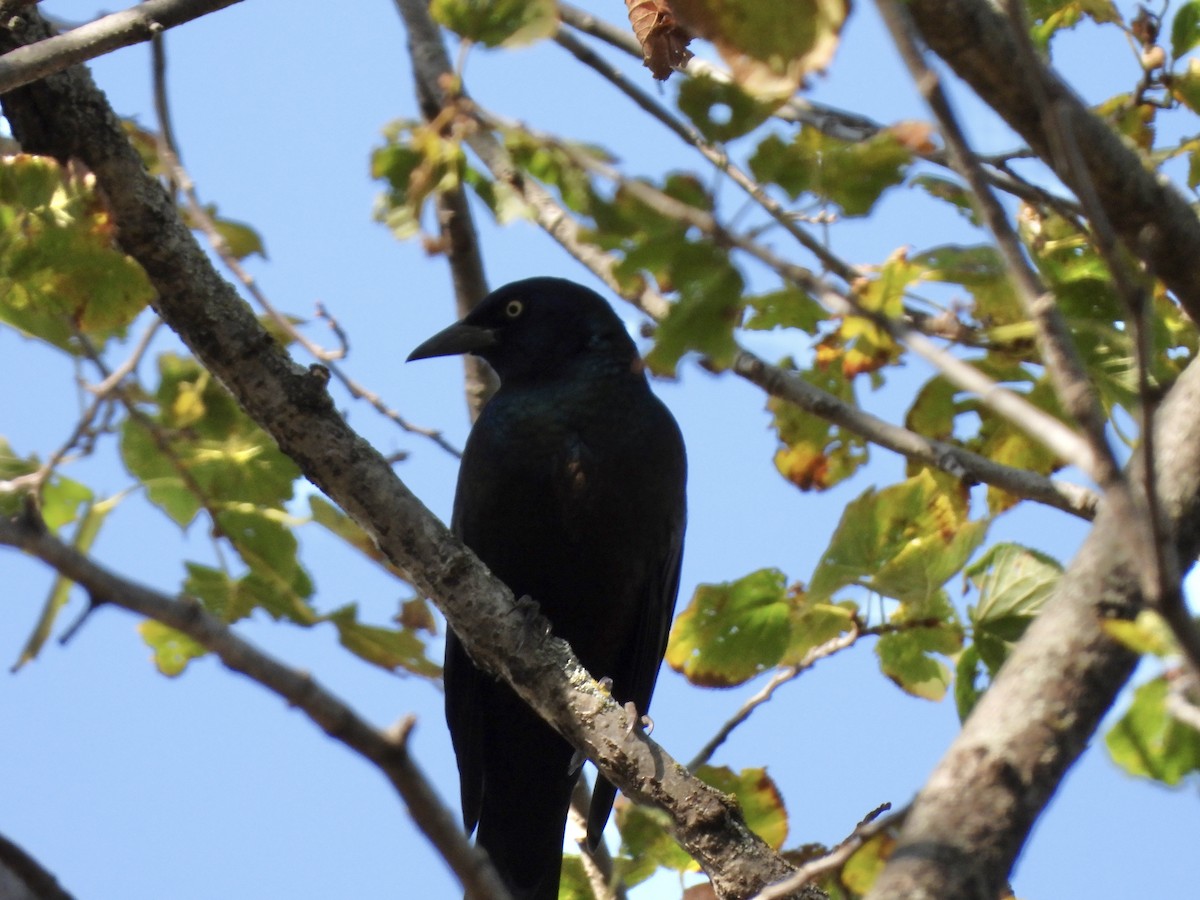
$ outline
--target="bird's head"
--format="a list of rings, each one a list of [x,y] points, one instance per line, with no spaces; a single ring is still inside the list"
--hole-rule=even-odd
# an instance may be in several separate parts
[[[608,304],[594,291],[564,279],[540,277],[511,283],[493,292],[462,320],[436,334],[414,349],[407,360],[470,353],[481,357],[494,368],[502,382],[529,381],[558,378],[577,365],[594,360],[598,366],[626,365],[635,370],[638,364],[637,351],[624,326]]]

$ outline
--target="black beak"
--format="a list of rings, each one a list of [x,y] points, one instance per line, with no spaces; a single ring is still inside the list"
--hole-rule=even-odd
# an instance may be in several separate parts
[[[497,335],[493,329],[458,322],[439,332],[421,344],[408,355],[407,361],[467,353],[474,353],[498,343]]]

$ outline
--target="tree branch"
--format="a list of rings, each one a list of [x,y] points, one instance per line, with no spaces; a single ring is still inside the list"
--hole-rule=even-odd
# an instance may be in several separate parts
[[[321,730],[379,768],[401,796],[415,822],[472,894],[482,897],[506,896],[502,883],[485,856],[470,845],[450,810],[446,808],[409,754],[406,740],[413,723],[411,717],[391,733],[380,732],[309,675],[290,669],[236,635],[225,623],[206,612],[198,602],[189,598],[174,599],[116,575],[87,558],[49,532],[29,506],[23,516],[0,519],[0,543],[31,554],[87,591],[92,605],[111,604],[159,622],[189,636],[218,657],[225,666],[250,678],[308,716]]]
[[[626,713],[582,668],[569,649],[513,603],[511,593],[405,488],[380,454],[352,431],[337,413],[325,389],[328,377],[318,366],[302,370],[274,343],[230,285],[222,280],[178,216],[165,191],[149,177],[115,117],[85,71],[73,69],[3,96],[3,110],[24,150],[65,160],[76,156],[89,166],[110,205],[122,248],[142,265],[158,292],[156,311],[311,480],[364,528],[390,560],[412,574],[417,587],[435,600],[478,664],[505,680],[631,798],[663,808],[672,816],[674,836],[710,874],[722,896],[743,897],[789,873],[791,866],[747,828],[738,808],[728,798],[693,777],[639,730],[631,730]],[[47,26],[33,10],[26,17],[10,19],[0,31],[0,50],[43,39]],[[426,16],[423,2],[405,0]]]
[[[48,35],[34,43],[13,48],[0,57],[0,93],[28,84],[69,67],[103,55],[119,48],[147,41],[155,34],[232,5],[241,0],[148,0],[127,10],[108,15],[59,35]]]

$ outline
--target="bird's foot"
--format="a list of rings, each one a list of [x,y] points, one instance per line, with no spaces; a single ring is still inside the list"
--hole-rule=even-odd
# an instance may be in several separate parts
[[[538,632],[543,635],[549,634],[551,630],[549,623],[542,614],[539,604],[529,595],[522,595],[514,600],[514,614],[520,619],[523,632],[528,631]]]
[[[636,727],[642,726],[647,737],[652,733],[654,725],[652,718],[648,715],[640,715],[635,704],[631,701],[627,701],[624,705],[624,710],[631,721],[626,732],[626,737],[630,736]]]
[[[579,771],[584,763],[587,759],[586,755],[580,749],[575,749],[568,767],[568,776],[573,776]]]

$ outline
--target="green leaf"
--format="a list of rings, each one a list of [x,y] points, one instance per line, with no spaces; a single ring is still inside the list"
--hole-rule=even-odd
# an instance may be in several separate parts
[[[693,773],[704,782],[725,793],[733,795],[737,800],[748,827],[757,834],[771,847],[777,850],[781,848],[787,836],[788,821],[782,798],[774,781],[769,777],[765,768],[748,768],[736,773],[729,768],[703,765]]]
[[[207,649],[186,635],[154,620],[146,620],[137,627],[143,640],[154,652],[155,665],[162,674],[172,678],[183,673],[190,661],[208,654]]]
[[[310,625],[320,620],[306,600],[313,594],[313,583],[298,559],[298,543],[292,531],[266,510],[247,504],[239,509],[224,509],[217,514],[217,524],[222,535],[230,541],[249,570],[239,584],[239,595],[276,618],[286,618],[303,625]]]
[[[0,435],[0,482],[13,480],[38,471],[39,467],[36,459],[17,456],[10,443]],[[14,489],[0,490],[0,515],[13,516],[20,513],[26,495],[25,491]]]
[[[567,853],[563,855],[558,900],[595,900],[595,896],[581,858],[578,854]]]
[[[802,193],[812,193],[839,206],[847,217],[860,216],[869,213],[884,190],[901,183],[912,160],[912,153],[896,135],[884,130],[863,141],[844,141],[826,135],[806,123],[788,143],[773,133],[762,141],[748,163],[757,181],[777,184],[795,200]]]
[[[788,648],[780,661],[780,665],[797,665],[804,661],[807,654],[824,644],[858,628],[858,606],[852,602],[844,601],[834,604],[814,602],[804,594],[795,598],[791,622],[791,636]]]
[[[146,308],[154,291],[139,265],[114,247],[115,227],[105,204],[96,191],[94,176],[72,167],[64,168],[50,158],[19,154],[0,158],[0,321],[71,353],[81,352],[74,335],[79,331],[96,345],[125,332],[126,327]]]
[[[973,196],[970,190],[957,181],[934,175],[920,175],[910,180],[912,186],[919,187],[926,191],[929,195],[944,201],[957,208],[972,224],[977,226],[981,224],[973,203]]]
[[[224,571],[193,562],[187,561],[185,567],[188,573],[183,585],[184,593],[200,601],[207,611],[228,623],[235,622],[247,616],[253,611],[255,603],[239,579],[232,578]]]
[[[982,662],[977,647],[972,644],[966,646],[959,655],[956,665],[954,680],[954,695],[956,710],[961,721],[965,721],[984,692],[978,682]]]
[[[1122,17],[1111,0],[1025,0],[1031,22],[1031,36],[1039,47],[1046,48],[1054,35],[1061,30],[1073,28],[1086,16],[1099,23],[1120,22]]]
[[[1140,654],[1149,654],[1162,658],[1177,657],[1180,653],[1179,645],[1172,631],[1160,614],[1150,609],[1144,609],[1139,612],[1134,620],[1120,619],[1104,619],[1101,623],[1104,630],[1131,650]]]
[[[744,282],[740,274],[731,264],[727,254],[708,244],[690,243],[682,246],[671,261],[670,270],[674,285],[680,295],[656,330],[654,346],[645,358],[649,367],[658,374],[673,375],[679,360],[686,351],[697,351],[706,355],[714,366],[723,367],[730,363],[736,350],[733,332],[741,317]]]
[[[513,47],[530,43],[551,36],[558,27],[557,5],[551,0],[432,0],[429,11],[437,21],[463,38],[490,47],[504,46]]]
[[[850,9],[847,0],[800,0],[789,5],[788,14],[782,16],[772,4],[746,3],[732,4],[718,0],[673,0],[670,9],[690,32],[713,43],[735,78],[750,93],[761,97],[782,98],[790,96],[798,89],[806,73],[824,68],[830,61],[838,43],[840,30]]]
[[[1006,267],[997,250],[989,245],[962,246],[956,245],[943,245],[913,256],[912,263],[924,269],[923,280],[961,285],[969,291],[973,300],[973,316],[983,327],[992,328],[1026,322],[1028,318],[1011,285]]]
[[[42,520],[51,531],[58,532],[61,527],[76,520],[79,511],[93,500],[93,492],[86,485],[61,475],[56,475],[43,487],[40,500],[40,508]],[[89,505],[85,509],[85,515],[93,513],[93,508]]]
[[[273,440],[242,412],[233,399],[194,359],[165,354],[159,358],[160,384],[153,398],[158,407],[149,424],[137,418],[128,418],[121,427],[121,450],[123,462],[132,475],[144,483],[148,498],[183,528],[190,523],[200,508],[244,504],[278,510],[290,499],[300,470],[278,449]]]
[[[773,415],[773,424],[781,445],[775,453],[774,462],[781,475],[802,490],[825,490],[838,484],[855,473],[869,458],[869,445],[862,436],[776,397],[768,397],[767,408]],[[858,406],[852,381],[847,378],[841,366],[817,363],[812,369],[796,373],[803,379],[852,407]]]
[[[951,655],[959,650],[961,637],[948,629],[919,627],[883,635],[875,648],[883,673],[910,695],[936,701],[943,699],[952,679],[947,666],[931,654]]]
[[[841,882],[857,896],[867,895],[895,849],[897,839],[884,832],[871,838],[850,857],[841,873]]]
[[[1157,780],[1169,785],[1177,785],[1189,774],[1200,770],[1200,732],[1175,719],[1167,709],[1168,683],[1163,675],[1136,689],[1130,708],[1106,736],[1106,745],[1114,761],[1131,774]]]
[[[789,644],[791,604],[784,574],[774,569],[763,569],[730,583],[700,585],[687,608],[675,618],[665,660],[694,684],[712,687],[728,687],[745,682],[778,662]]]
[[[764,102],[750,95],[733,82],[721,81],[704,75],[684,80],[679,87],[678,102],[679,109],[690,118],[706,139],[724,142],[742,136],[766,121],[778,104]]]
[[[742,326],[747,329],[761,331],[779,328],[797,328],[809,334],[816,334],[818,325],[826,319],[827,315],[819,303],[804,291],[794,287],[787,287],[778,291],[745,297],[746,310],[751,314]]]
[[[1062,574],[1062,566],[1050,556],[1014,543],[999,543],[963,572],[979,593],[979,602],[968,610],[968,615],[977,633],[986,632],[1010,644],[1016,642],[1053,592]]]
[[[441,676],[441,667],[428,658],[425,644],[414,631],[406,628],[396,629],[365,624],[357,620],[357,605],[350,604],[321,618],[333,623],[337,629],[341,644],[362,659],[389,671],[401,670],[435,680]]]
[[[878,491],[870,488],[847,506],[828,547],[819,562],[809,587],[809,594],[816,600],[825,600],[846,585],[859,585],[906,603],[914,610],[922,610],[923,604],[940,602],[941,586],[964,564],[986,533],[986,522],[970,522],[964,494],[945,482],[940,482],[926,469],[902,483]]]
[[[680,872],[696,871],[700,868],[670,835],[670,818],[661,810],[636,805],[621,797],[615,804],[615,818],[621,837],[620,855],[614,861],[615,874],[630,887],[636,886],[661,867]]]
[[[1177,7],[1172,21],[1171,36],[1172,57],[1178,60],[1197,46],[1200,42],[1200,3],[1195,0],[1190,0]]]

